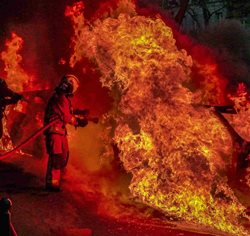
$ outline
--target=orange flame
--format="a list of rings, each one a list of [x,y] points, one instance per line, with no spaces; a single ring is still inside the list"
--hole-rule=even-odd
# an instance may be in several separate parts
[[[65,14],[66,17],[70,17],[70,18],[74,24],[73,23],[74,32],[75,34],[73,38],[72,43],[75,52],[81,50],[82,47],[84,47],[84,43],[79,39],[83,38],[82,31],[83,30],[78,30],[83,28],[85,23],[84,16],[82,13],[84,8],[84,3],[82,2],[77,2],[71,7],[66,7]],[[74,54],[70,59],[70,66],[72,67],[82,58],[75,54]]]
[[[238,86],[237,90],[236,95],[233,95],[229,94],[228,96],[230,100],[234,102],[234,106],[236,111],[240,112],[241,111],[245,111],[250,109],[249,94],[248,94],[246,85],[243,83],[239,83]]]
[[[13,32],[11,36],[11,39],[6,41],[5,46],[6,44],[6,50],[1,53],[1,58],[4,62],[5,66],[4,70],[7,72],[7,76],[6,80],[9,87],[14,90],[14,91],[19,92],[23,91],[25,86],[29,83],[30,79],[28,75],[20,65],[22,61],[22,56],[18,53],[22,48],[23,43],[23,39]]]
[[[248,93],[246,85],[243,83],[239,83],[238,86],[237,90],[235,94],[229,94],[228,97],[233,103],[235,110],[237,113],[237,115],[233,115],[227,114],[227,119],[229,119],[232,125],[239,135],[246,140],[250,141],[250,106],[249,93]]]
[[[4,118],[2,119],[3,129],[3,135],[1,139],[0,140],[0,151],[9,151],[13,149],[13,144],[10,137],[9,132],[7,128],[7,123],[6,118]]]
[[[77,32],[79,42],[74,43],[82,47],[74,47],[73,58],[74,58],[72,66],[84,56],[95,60],[102,74],[100,80],[102,85],[110,89],[114,98],[114,108],[106,117],[104,124],[109,125],[110,137],[118,145],[120,152],[120,158],[127,172],[131,172],[133,176],[130,186],[131,194],[144,203],[167,214],[173,215],[197,223],[213,227],[220,230],[238,235],[248,235],[237,220],[243,213],[244,209],[228,185],[225,175],[227,165],[231,162],[232,143],[230,135],[212,111],[191,106],[194,96],[184,85],[190,78],[192,59],[184,50],[179,50],[176,46],[172,31],[160,18],[153,19],[142,16],[123,13],[116,18],[108,17],[106,19],[98,20],[91,26],[78,27],[82,22],[83,17],[74,18],[74,28]],[[213,85],[214,77],[207,82]],[[209,67],[205,70],[215,70],[215,67]]]
[[[226,95],[225,97],[226,91],[226,87],[228,83],[226,79],[221,76],[218,70],[218,65],[213,63],[201,63],[195,59],[194,63],[197,71],[197,73],[204,79],[200,82],[198,90],[201,94],[200,99],[200,101],[196,101],[197,103],[202,102],[200,103],[211,104],[220,104],[224,105],[226,102],[225,103]]]

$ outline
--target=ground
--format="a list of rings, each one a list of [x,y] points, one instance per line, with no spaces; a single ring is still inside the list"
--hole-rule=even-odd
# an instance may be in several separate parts
[[[44,190],[44,177],[46,166],[46,162],[41,160],[35,160],[33,156],[18,155],[0,162],[0,196],[6,196],[11,198],[13,202],[12,213],[12,221],[17,231],[19,236],[70,236],[79,235],[110,236],[175,236],[187,235],[185,236],[212,235],[223,235],[221,233],[207,229],[202,229],[195,226],[188,225],[180,221],[163,221],[156,216],[152,218],[148,218],[138,217],[135,215],[128,218],[114,218],[100,214],[98,203],[93,196],[93,200],[87,199],[82,195],[81,191],[73,192],[69,185],[73,184],[65,182],[63,191],[59,192],[48,192]],[[83,184],[82,181],[76,181],[75,185]],[[70,165],[68,170],[71,171]]]

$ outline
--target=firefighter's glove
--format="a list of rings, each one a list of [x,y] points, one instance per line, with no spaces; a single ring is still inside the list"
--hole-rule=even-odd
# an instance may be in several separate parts
[[[76,127],[85,127],[88,123],[89,122],[85,119],[77,118],[76,121],[77,119],[77,123]]]

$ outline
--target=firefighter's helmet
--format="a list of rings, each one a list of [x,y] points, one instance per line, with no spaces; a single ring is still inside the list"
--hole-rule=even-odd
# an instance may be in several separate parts
[[[12,206],[12,202],[9,198],[3,197],[2,199],[1,197],[0,204],[0,212],[1,210],[4,211],[8,211]]]
[[[59,90],[69,95],[71,95],[75,93],[78,88],[80,83],[77,77],[71,74],[67,74],[63,76],[58,87],[56,88]]]

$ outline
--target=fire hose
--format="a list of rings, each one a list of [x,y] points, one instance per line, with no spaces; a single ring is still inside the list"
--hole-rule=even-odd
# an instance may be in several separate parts
[[[54,124],[60,119],[57,117],[47,124],[39,129],[34,133],[26,139],[13,149],[5,153],[0,155],[0,160],[2,160],[9,157],[31,142],[36,138],[39,136],[46,130]]]

